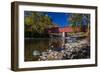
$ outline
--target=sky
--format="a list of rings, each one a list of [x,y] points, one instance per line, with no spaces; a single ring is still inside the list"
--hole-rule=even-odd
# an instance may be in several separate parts
[[[61,27],[68,26],[70,25],[68,24],[70,24],[68,20],[69,14],[67,13],[61,13],[51,12],[47,12],[47,15],[50,16],[51,20],[52,18],[53,23],[54,23]]]

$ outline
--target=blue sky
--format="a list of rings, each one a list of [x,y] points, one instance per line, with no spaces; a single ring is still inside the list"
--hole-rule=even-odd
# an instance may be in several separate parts
[[[49,16],[50,16],[51,20],[52,18],[53,23],[54,23],[61,27],[68,26],[69,26],[69,20],[68,22],[69,13],[62,13],[50,12],[45,13]]]

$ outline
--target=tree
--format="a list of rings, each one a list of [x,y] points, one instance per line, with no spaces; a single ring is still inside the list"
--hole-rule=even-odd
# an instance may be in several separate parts
[[[46,35],[45,31],[46,33],[45,29],[49,27],[50,24],[52,26],[53,25],[52,22],[51,18],[46,14],[45,13],[37,12],[29,12],[30,14],[25,16],[25,23],[24,21],[25,25],[25,32],[29,31],[30,32],[32,33],[30,34],[35,34],[33,33],[40,34],[44,34],[45,33]]]
[[[69,22],[70,22],[70,26],[73,27],[74,32],[76,32],[76,28],[78,26],[81,28],[81,30],[83,30],[85,26],[87,27],[88,26],[90,25],[90,15],[89,14],[76,14],[74,13],[69,15]],[[84,26],[84,25],[86,25]]]

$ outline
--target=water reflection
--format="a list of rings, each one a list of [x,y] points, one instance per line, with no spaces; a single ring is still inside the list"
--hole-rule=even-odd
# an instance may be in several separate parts
[[[27,39],[23,40],[25,41],[25,61],[37,61],[39,57],[39,55],[44,54],[41,52],[46,51],[49,49],[51,49],[56,48],[54,49],[58,48],[58,50],[60,46],[61,47],[63,43],[62,42],[62,38],[33,38],[31,39]],[[52,47],[52,45],[53,45],[53,46]],[[51,47],[50,48],[50,46],[51,46]]]

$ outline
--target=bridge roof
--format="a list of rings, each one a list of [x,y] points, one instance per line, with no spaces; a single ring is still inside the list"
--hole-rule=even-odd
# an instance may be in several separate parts
[[[62,27],[64,28],[60,27],[55,27],[57,28],[51,28],[47,30],[49,33],[53,33],[62,32],[74,32],[74,29],[71,27]],[[75,31],[78,32],[80,32],[80,30],[81,32],[80,27],[75,27]]]

